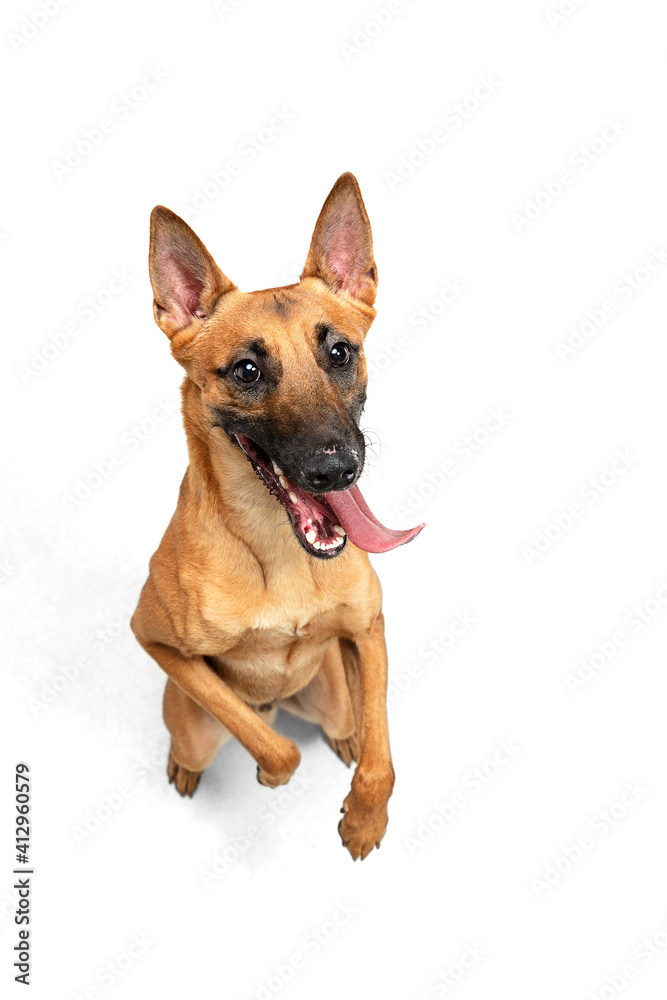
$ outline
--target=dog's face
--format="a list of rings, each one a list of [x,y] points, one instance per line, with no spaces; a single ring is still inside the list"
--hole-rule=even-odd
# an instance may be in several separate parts
[[[297,539],[309,553],[320,558],[333,558],[343,550],[347,537],[336,516],[339,504],[330,496],[354,486],[364,465],[364,438],[358,426],[366,395],[367,376],[362,343],[373,319],[377,280],[370,227],[356,179],[347,173],[336,182],[318,218],[304,271],[299,284],[242,294],[220,270],[190,227],[169,210],[158,206],[151,215],[150,269],[156,322],[170,338],[173,354],[200,389],[209,425],[218,424],[245,453],[259,475],[288,512]]]

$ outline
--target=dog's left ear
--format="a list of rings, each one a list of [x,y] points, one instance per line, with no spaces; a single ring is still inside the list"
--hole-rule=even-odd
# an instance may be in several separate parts
[[[234,285],[220,270],[202,242],[184,220],[164,206],[157,206],[151,212],[150,227],[149,272],[154,295],[154,315],[156,323],[171,340],[183,331],[198,328],[212,312],[219,297],[234,289]]]
[[[357,180],[349,171],[339,177],[326,200],[317,221],[302,277],[319,277],[335,292],[345,291],[369,305],[373,305],[377,290],[377,268],[374,260],[371,228]]]

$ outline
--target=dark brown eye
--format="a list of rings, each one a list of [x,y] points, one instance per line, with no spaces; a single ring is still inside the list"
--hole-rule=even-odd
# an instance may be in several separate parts
[[[344,366],[350,361],[350,351],[346,344],[340,342],[333,345],[330,352],[330,359],[332,364],[336,366]]]
[[[261,372],[258,366],[250,359],[245,359],[236,364],[234,371],[234,375],[237,380],[245,384],[256,382],[261,377]]]

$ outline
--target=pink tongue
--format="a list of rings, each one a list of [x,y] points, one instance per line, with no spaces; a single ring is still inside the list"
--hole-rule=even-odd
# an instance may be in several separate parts
[[[425,525],[421,524],[415,528],[403,530],[387,529],[375,518],[365,501],[357,485],[345,491],[326,493],[324,496],[340,524],[354,544],[366,552],[377,553],[389,551],[414,539]]]

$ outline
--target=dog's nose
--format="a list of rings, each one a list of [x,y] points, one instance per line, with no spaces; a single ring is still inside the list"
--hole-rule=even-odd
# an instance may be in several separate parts
[[[352,484],[358,474],[358,459],[355,453],[349,449],[342,449],[326,448],[310,454],[302,462],[302,474],[309,487],[314,491],[324,493],[347,488]]]

